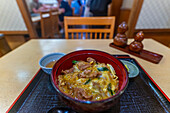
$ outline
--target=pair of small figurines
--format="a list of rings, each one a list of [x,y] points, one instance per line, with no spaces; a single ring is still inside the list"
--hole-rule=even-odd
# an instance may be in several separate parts
[[[128,27],[126,23],[127,22],[122,22],[118,27],[118,31],[116,32],[118,32],[114,39],[113,44],[114,42],[114,45],[118,46],[123,48],[127,46],[128,36],[127,38],[125,33],[128,29]],[[144,35],[142,31],[141,31],[137,33],[134,39],[135,39],[128,47],[130,51],[134,52],[139,53],[143,50],[143,46],[142,41],[144,39]]]

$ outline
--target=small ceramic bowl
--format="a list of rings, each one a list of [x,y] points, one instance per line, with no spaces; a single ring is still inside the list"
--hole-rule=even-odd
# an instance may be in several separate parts
[[[53,53],[49,54],[45,56],[40,59],[39,64],[43,71],[48,74],[51,74],[52,70],[52,66],[51,68],[46,67],[46,65],[53,61],[57,61],[58,60],[66,54],[64,53]]]
[[[129,70],[129,75],[128,73],[129,78],[133,78],[137,76],[139,74],[139,70],[137,66],[130,62],[129,61],[121,60],[121,62],[125,65],[126,65]]]

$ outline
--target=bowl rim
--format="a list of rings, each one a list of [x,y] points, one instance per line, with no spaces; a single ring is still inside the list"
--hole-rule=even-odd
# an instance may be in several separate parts
[[[51,53],[44,56],[39,60],[39,66],[44,69],[51,69],[53,68],[48,68],[42,65],[42,61],[48,57],[54,55],[61,55],[65,56],[67,54],[63,53],[57,52],[55,53]]]
[[[128,85],[129,81],[128,73],[127,70],[121,61],[116,58],[110,54],[103,51],[95,50],[88,49],[84,50],[81,50],[73,51],[67,54],[56,62],[52,69],[52,72],[50,78],[51,78],[51,82],[53,86],[60,95],[64,96],[65,99],[66,97],[66,99],[81,103],[86,104],[91,104],[100,103],[107,102],[113,99],[115,99],[120,96],[121,96],[123,92],[124,92]],[[57,64],[58,65],[60,66],[62,63],[63,61],[62,61],[64,58],[64,61],[69,59],[71,57],[76,56],[74,55],[70,56],[68,55],[73,54],[77,52],[93,52],[95,51],[100,53],[104,53],[106,55],[110,55],[108,56],[112,57],[107,59],[109,59],[113,58],[117,60],[123,67],[124,71],[125,71],[126,75],[125,85],[123,87],[121,91],[120,90],[114,95],[108,98],[96,101],[89,101],[76,99],[68,95],[60,90],[58,86],[55,82],[57,81],[55,79],[54,81],[54,76],[55,76],[56,76],[57,68],[56,71],[54,70],[54,66],[55,68]],[[75,55],[88,54],[90,54],[88,53],[80,53],[78,54]],[[97,53],[89,53],[91,54],[95,54]],[[61,64],[59,65],[60,64],[57,63],[61,62]],[[56,74],[54,75],[54,72]]]
[[[126,64],[128,68],[129,65],[134,67],[136,71],[135,75],[132,75],[128,74],[129,78],[134,78],[138,76],[139,75],[139,71],[138,67],[134,64],[128,61],[124,60],[120,60],[125,66]],[[129,70],[130,72],[130,69]]]

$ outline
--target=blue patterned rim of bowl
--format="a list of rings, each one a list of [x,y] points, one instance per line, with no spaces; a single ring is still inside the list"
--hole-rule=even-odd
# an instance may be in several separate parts
[[[51,74],[52,68],[47,68],[46,65],[51,62],[55,60],[56,62],[58,60],[66,54],[64,53],[52,53],[47,55],[46,55],[40,59],[39,64],[43,71],[47,73],[47,74]]]
[[[137,76],[139,74],[139,70],[137,66],[132,63],[128,61],[123,60],[119,60],[125,65],[126,65],[129,70],[128,72],[129,72],[128,76],[130,77],[128,78],[133,78]]]

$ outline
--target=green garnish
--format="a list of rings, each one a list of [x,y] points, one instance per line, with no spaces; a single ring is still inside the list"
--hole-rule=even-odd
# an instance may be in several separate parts
[[[113,92],[111,88],[112,88],[111,83],[109,83],[107,87],[107,89],[111,94],[113,97]]]
[[[92,79],[88,79],[84,84],[84,85],[88,84],[91,80]]]
[[[79,61],[77,61],[73,60],[72,63],[75,64]]]
[[[101,67],[96,69],[98,69],[98,71],[109,71],[109,69],[105,67]]]

